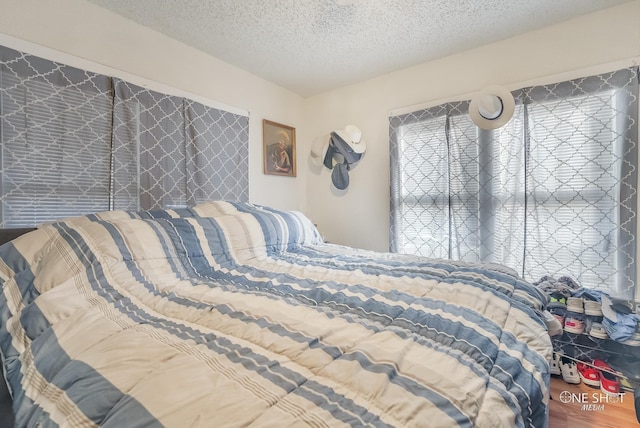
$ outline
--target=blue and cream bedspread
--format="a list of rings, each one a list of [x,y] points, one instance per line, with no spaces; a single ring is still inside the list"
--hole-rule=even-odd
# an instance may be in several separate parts
[[[401,255],[369,252],[323,243],[317,229],[302,213],[278,211],[254,205],[210,202],[189,209],[131,213],[114,211],[48,224],[0,247],[0,346],[5,375],[13,396],[17,427],[275,427],[355,427],[544,426],[547,422],[550,340],[539,314],[546,300],[534,287],[506,270]]]

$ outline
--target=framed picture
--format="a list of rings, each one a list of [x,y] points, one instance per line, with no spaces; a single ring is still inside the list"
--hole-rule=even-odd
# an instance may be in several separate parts
[[[268,120],[263,119],[263,152],[264,174],[277,175],[296,177],[296,145],[295,128]]]

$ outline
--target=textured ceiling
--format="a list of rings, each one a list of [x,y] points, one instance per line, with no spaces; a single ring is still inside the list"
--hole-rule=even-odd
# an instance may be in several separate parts
[[[134,0],[89,0],[89,1],[286,88],[305,97],[496,41],[560,22],[577,16],[623,3],[629,0]]]

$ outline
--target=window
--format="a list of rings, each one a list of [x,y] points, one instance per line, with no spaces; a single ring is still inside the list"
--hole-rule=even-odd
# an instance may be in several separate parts
[[[517,103],[513,119],[504,127],[494,131],[479,130],[468,118],[468,102],[452,103],[390,119],[392,174],[391,251],[466,261],[500,263],[512,268],[527,280],[534,281],[545,275],[571,275],[583,286],[605,290],[615,296],[631,298],[635,287],[636,184],[637,178],[637,72],[636,68],[557,84],[523,89],[514,93]]]
[[[113,158],[114,170],[114,205],[115,209],[133,210],[163,208],[168,209],[187,207],[186,152],[183,103],[182,98],[163,94],[114,78],[115,95],[114,100],[114,154]]]
[[[1,139],[0,153],[2,168],[0,179],[2,202],[0,211],[3,227],[18,227],[38,224],[60,218],[109,209],[112,99],[110,84],[106,77],[47,62],[34,63],[44,68],[41,74],[34,74],[34,67],[18,52],[6,50],[3,54],[10,55],[0,73]]]
[[[113,209],[139,210],[179,208],[215,199],[245,202],[248,198],[248,117],[210,107],[188,99],[151,91],[116,78],[100,75],[33,56],[0,46],[0,227],[34,226],[57,219]]]
[[[595,287],[599,284],[613,284],[616,280],[616,250],[619,246],[617,228],[617,212],[620,206],[621,164],[623,157],[623,130],[619,129],[616,116],[620,113],[614,108],[619,102],[616,90],[605,90],[597,93],[532,105],[529,112],[530,128],[528,215],[534,217],[527,235],[532,241],[525,255],[528,275],[533,278],[542,276],[547,272],[571,272],[585,284]]]

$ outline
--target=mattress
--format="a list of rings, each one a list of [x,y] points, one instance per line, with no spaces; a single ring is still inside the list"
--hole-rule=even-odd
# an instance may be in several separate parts
[[[11,392],[17,427],[70,427],[355,427],[546,426],[548,417],[550,340],[541,316],[546,300],[540,291],[504,267],[427,259],[414,256],[366,251],[326,243],[310,220],[298,211],[282,211],[252,204],[214,201],[186,209],[139,212],[112,211],[68,219],[45,225],[0,247],[0,348],[5,379]]]

